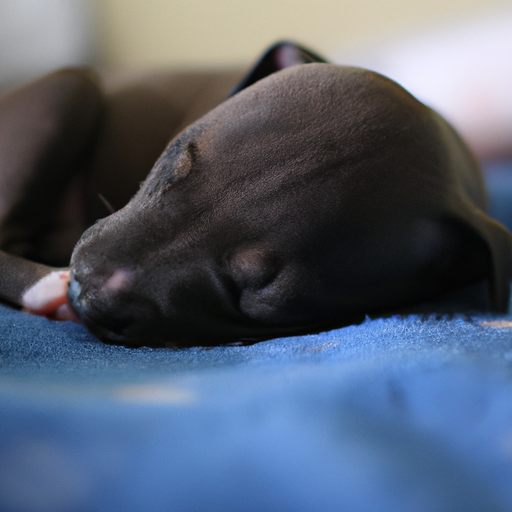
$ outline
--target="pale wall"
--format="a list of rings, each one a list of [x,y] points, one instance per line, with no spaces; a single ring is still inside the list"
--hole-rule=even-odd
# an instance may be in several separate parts
[[[511,3],[500,0],[243,0],[97,0],[99,28],[99,41],[103,62],[110,66],[148,67],[174,65],[212,65],[249,62],[268,44],[280,38],[294,38],[324,54],[332,54],[343,48],[370,42],[405,31],[414,31],[426,25],[467,16],[478,16],[493,7]]]

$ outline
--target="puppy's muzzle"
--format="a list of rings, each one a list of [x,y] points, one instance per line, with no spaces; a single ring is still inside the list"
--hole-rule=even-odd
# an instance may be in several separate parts
[[[92,333],[104,341],[129,344],[137,343],[143,333],[135,332],[136,328],[139,324],[135,319],[154,316],[155,312],[155,306],[147,301],[141,301],[139,296],[134,298],[133,277],[130,271],[124,270],[116,270],[109,276],[104,276],[91,280],[91,276],[86,280],[82,281],[81,276],[75,272],[71,272],[68,294],[68,302],[75,313]]]

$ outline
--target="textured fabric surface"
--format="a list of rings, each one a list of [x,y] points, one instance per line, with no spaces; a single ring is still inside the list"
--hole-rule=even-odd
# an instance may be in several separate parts
[[[512,315],[411,315],[377,319],[322,334],[273,340],[251,346],[180,349],[130,349],[102,344],[77,324],[51,322],[0,306],[0,511],[9,511],[299,511],[477,511],[512,510]],[[511,168],[494,166],[488,176],[493,212],[510,227],[512,190]]]

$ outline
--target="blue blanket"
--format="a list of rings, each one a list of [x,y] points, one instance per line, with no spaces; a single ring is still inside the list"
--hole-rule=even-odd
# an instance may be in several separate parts
[[[102,344],[77,324],[51,322],[0,306],[0,511],[9,511],[163,511],[323,511],[512,511],[512,315],[422,314],[375,319],[321,334],[273,340],[249,346],[180,349],[130,349]],[[512,228],[512,167],[495,166],[487,172],[493,215]]]

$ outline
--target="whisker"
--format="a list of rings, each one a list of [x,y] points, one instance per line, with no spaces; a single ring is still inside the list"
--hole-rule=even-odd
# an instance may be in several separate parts
[[[98,193],[98,196],[107,209],[111,214],[115,213],[116,210],[113,207],[104,196],[100,193]]]

